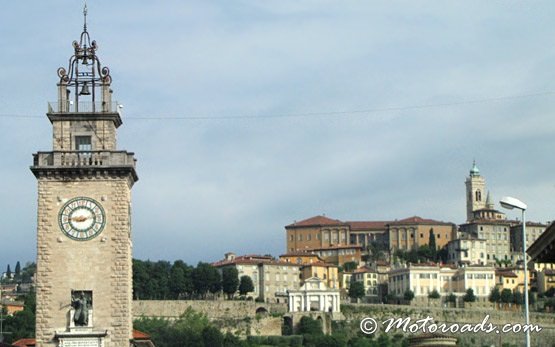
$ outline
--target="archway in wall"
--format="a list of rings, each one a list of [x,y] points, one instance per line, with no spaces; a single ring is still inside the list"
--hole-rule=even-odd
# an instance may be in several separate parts
[[[268,315],[268,310],[264,307],[258,307],[255,312],[256,315],[261,315],[265,316]]]

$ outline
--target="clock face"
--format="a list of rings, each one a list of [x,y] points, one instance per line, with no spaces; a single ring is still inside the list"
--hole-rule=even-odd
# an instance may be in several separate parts
[[[78,197],[70,200],[64,204],[59,213],[59,224],[62,232],[72,239],[82,241],[92,239],[101,233],[106,223],[104,210],[98,202],[90,198],[82,197]]]

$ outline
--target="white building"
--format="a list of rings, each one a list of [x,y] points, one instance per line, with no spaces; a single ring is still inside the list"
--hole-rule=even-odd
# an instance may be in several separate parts
[[[303,286],[298,290],[288,290],[288,296],[289,312],[304,312],[309,311],[332,312],[340,312],[340,295],[339,290],[331,289],[327,288],[323,280],[314,277],[306,280]]]

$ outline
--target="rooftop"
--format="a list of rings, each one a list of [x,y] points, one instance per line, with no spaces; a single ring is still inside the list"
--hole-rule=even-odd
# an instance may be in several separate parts
[[[434,220],[432,219],[428,219],[417,216],[414,216],[407,218],[390,222],[389,221],[389,225],[397,225],[414,224],[435,225],[454,225],[453,223]]]
[[[336,219],[332,219],[322,215],[318,215],[320,216],[316,216],[297,222],[291,224],[286,226],[286,228],[305,227],[316,226],[314,227],[323,226],[342,226],[347,225],[346,223]]]

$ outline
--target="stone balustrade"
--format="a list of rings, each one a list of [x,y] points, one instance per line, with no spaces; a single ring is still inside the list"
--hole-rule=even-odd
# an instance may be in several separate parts
[[[123,151],[52,151],[50,152],[39,152],[33,155],[34,157],[34,162],[33,166],[37,168],[60,167],[135,167],[134,153]]]

